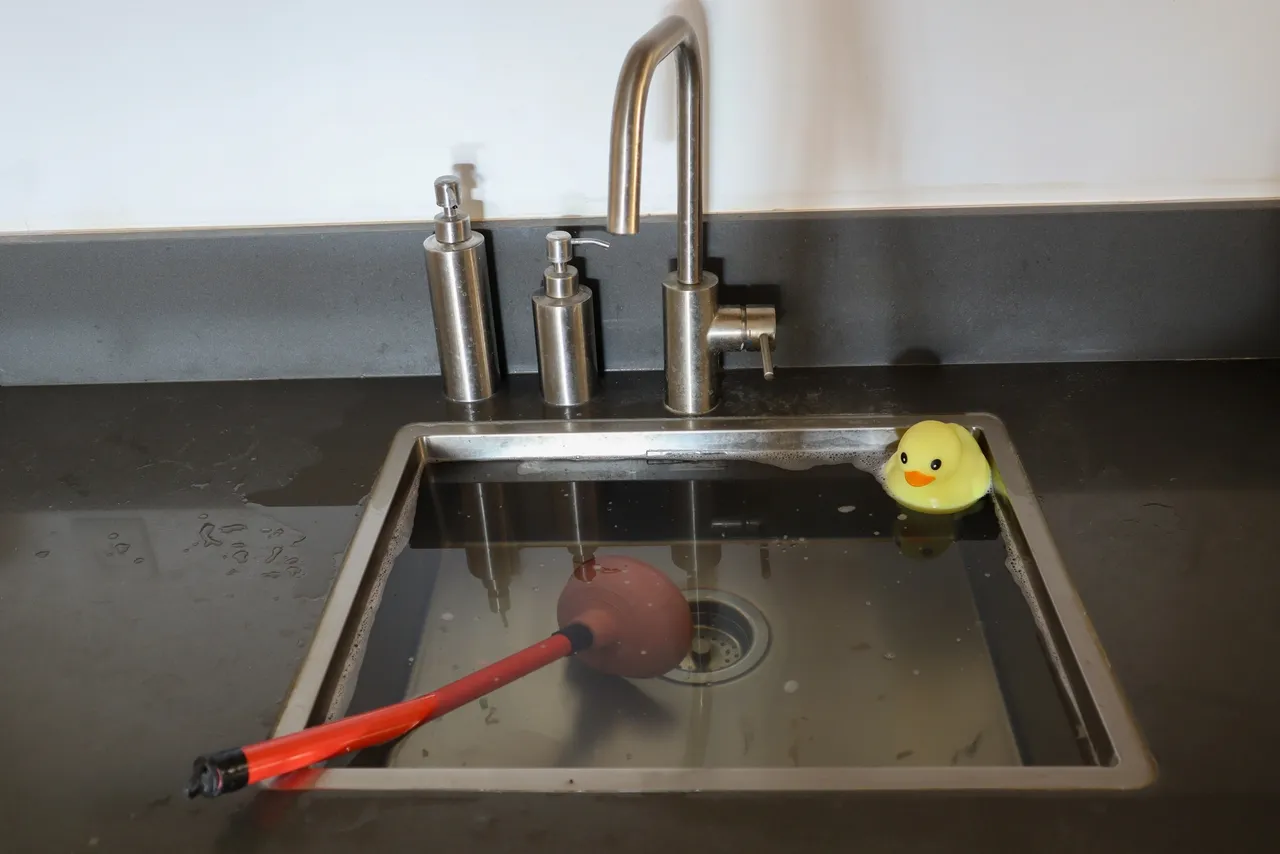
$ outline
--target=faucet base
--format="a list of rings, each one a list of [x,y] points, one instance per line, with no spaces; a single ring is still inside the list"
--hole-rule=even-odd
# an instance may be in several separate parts
[[[669,274],[663,283],[664,305],[664,342],[666,389],[665,404],[668,410],[679,415],[694,416],[708,414],[719,404],[723,369],[723,354],[728,351],[761,350],[766,379],[773,376],[771,352],[776,335],[776,311],[774,307],[761,305],[737,305],[721,306],[718,301],[718,277],[703,270],[698,284],[681,284],[677,273]]]
[[[663,282],[665,378],[666,382],[665,406],[668,410],[678,415],[703,415],[712,411],[720,401],[719,387],[723,364],[722,351],[710,347],[710,334],[718,309],[718,277],[703,270],[698,284],[682,284],[675,273],[669,274]]]

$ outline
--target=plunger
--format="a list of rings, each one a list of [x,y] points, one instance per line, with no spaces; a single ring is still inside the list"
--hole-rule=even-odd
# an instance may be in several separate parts
[[[188,797],[215,797],[357,750],[391,741],[424,724],[558,660],[574,654],[587,665],[604,673],[630,678],[652,678],[677,667],[690,648],[693,630],[690,608],[679,588],[659,570],[644,562],[624,556],[602,556],[579,565],[559,597],[556,614],[560,629],[544,640],[425,695],[276,738],[198,757],[187,786]]]

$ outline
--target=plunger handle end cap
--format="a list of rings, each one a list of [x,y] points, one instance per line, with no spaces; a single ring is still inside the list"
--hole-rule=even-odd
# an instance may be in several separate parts
[[[241,749],[230,749],[198,758],[194,763],[192,773],[186,788],[187,797],[193,799],[199,795],[211,798],[244,788],[249,782],[249,770],[247,758]]]

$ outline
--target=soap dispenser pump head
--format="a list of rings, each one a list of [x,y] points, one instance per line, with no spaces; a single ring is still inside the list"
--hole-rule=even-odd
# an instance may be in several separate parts
[[[459,183],[456,177],[447,174],[436,179],[434,184],[436,204],[445,209],[445,215],[450,215],[459,207]]]
[[[437,178],[434,183],[435,201],[443,210],[435,218],[436,238],[442,243],[450,244],[463,242],[471,237],[470,217],[459,211],[460,204],[459,181],[454,175],[446,175]]]
[[[569,297],[576,293],[578,285],[576,269],[569,264],[574,257],[573,246],[587,244],[609,248],[609,242],[594,238],[574,238],[567,231],[555,230],[546,234],[547,250],[547,259],[551,264],[544,273],[545,288],[549,296],[560,299]]]

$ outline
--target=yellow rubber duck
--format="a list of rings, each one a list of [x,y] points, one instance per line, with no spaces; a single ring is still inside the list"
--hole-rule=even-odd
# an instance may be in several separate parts
[[[886,491],[901,505],[923,513],[948,514],[968,509],[990,491],[992,476],[990,466],[972,434],[960,425],[927,420],[911,426],[899,440],[897,451],[886,463],[883,472]]]

